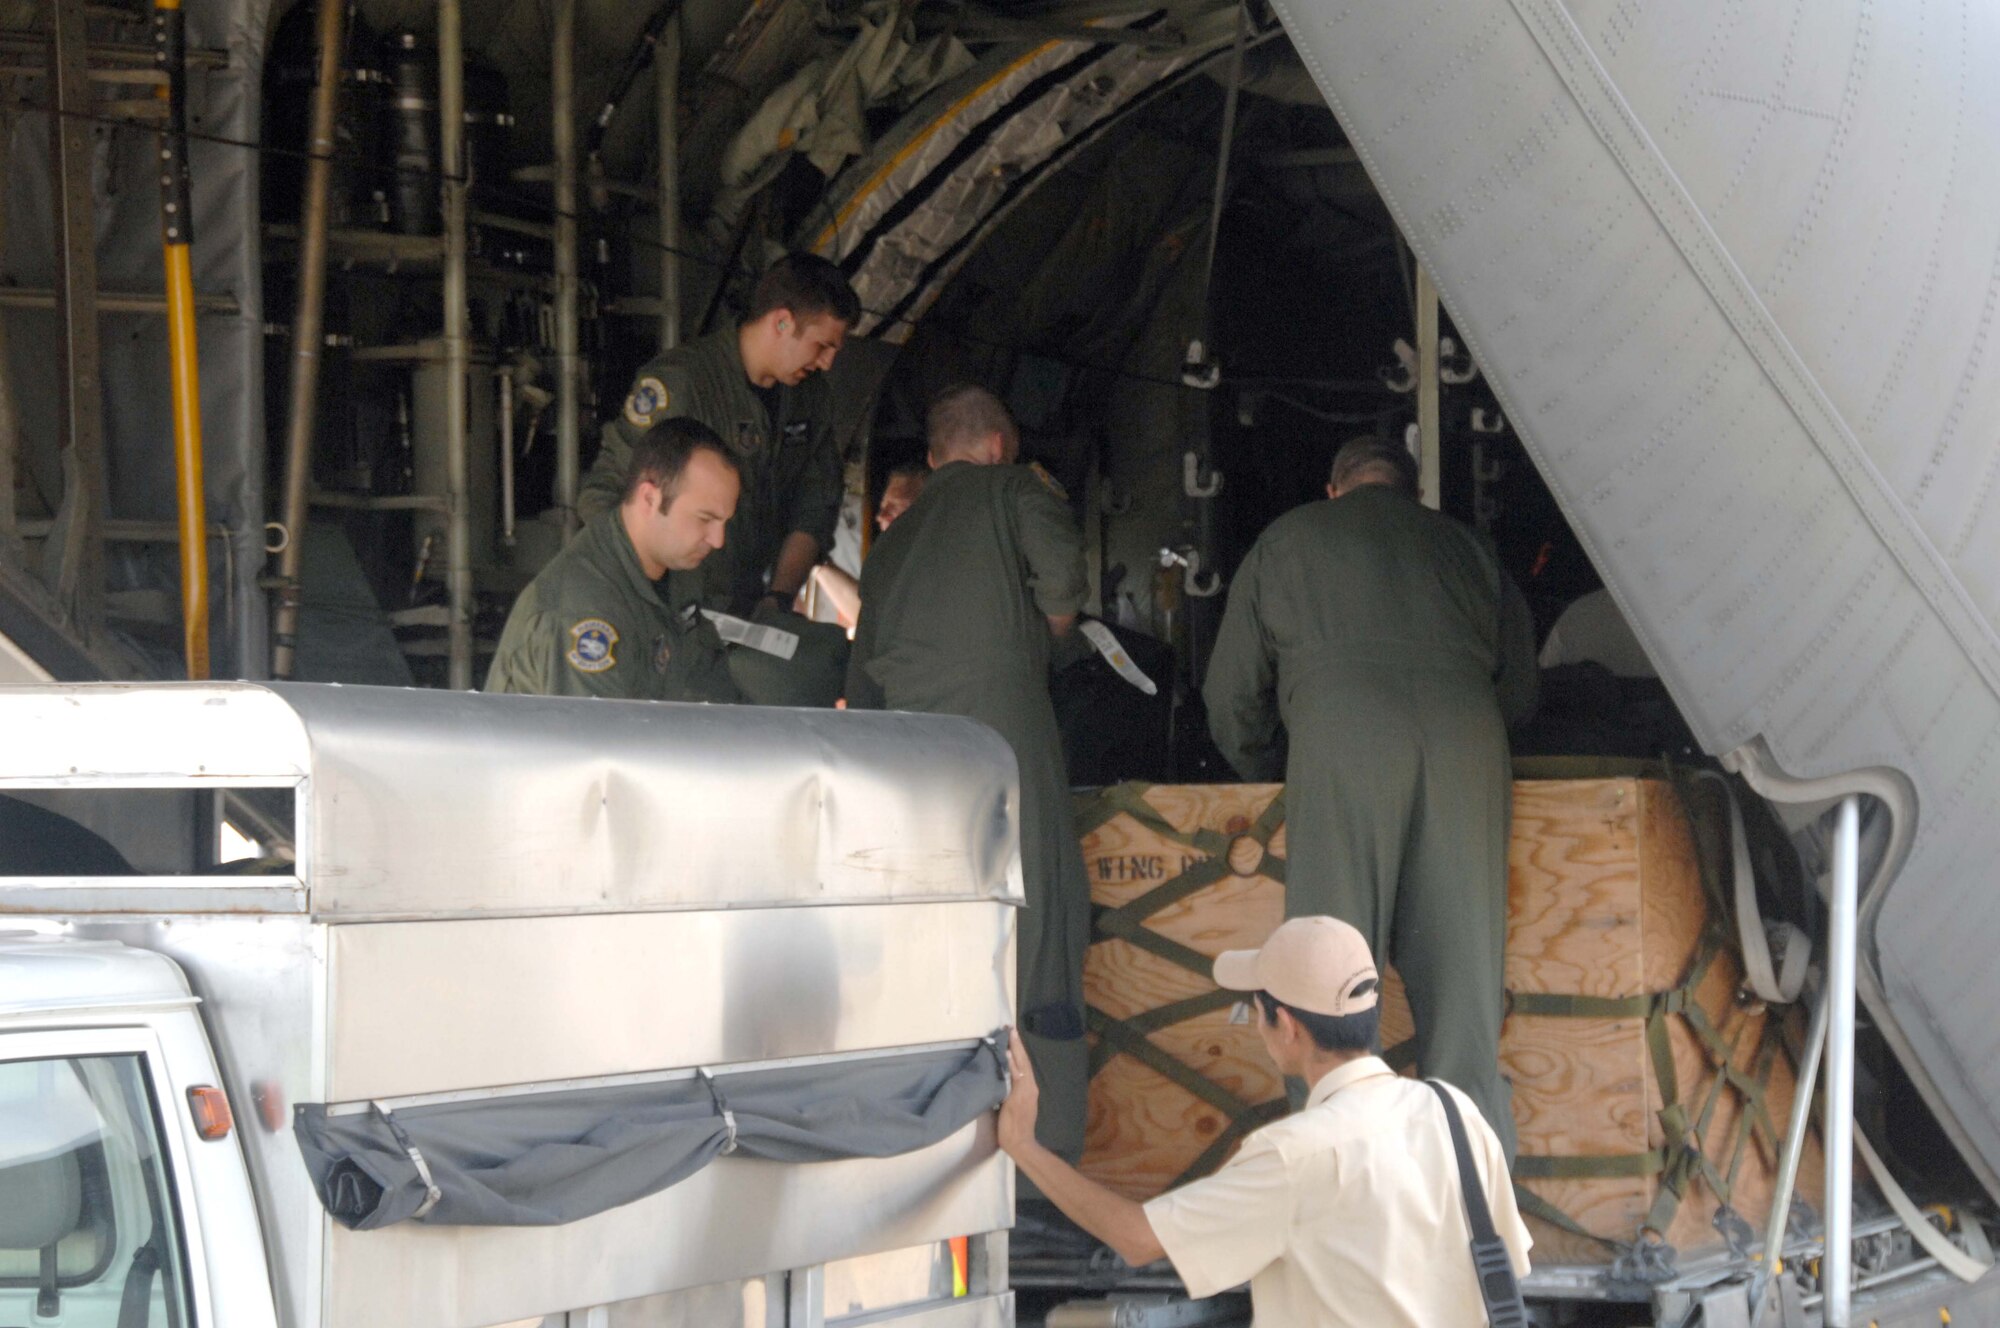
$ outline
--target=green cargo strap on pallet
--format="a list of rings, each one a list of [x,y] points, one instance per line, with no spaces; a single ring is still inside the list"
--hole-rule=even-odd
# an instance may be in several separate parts
[[[1748,1073],[1736,1067],[1747,1025],[1727,1041],[1695,997],[1717,958],[1728,949],[1731,908],[1721,888],[1710,849],[1690,811],[1691,786],[1685,774],[1669,763],[1665,769],[1687,821],[1708,914],[1680,984],[1668,990],[1618,998],[1559,993],[1508,992],[1509,1014],[1540,1017],[1641,1020],[1663,1108],[1657,1113],[1665,1146],[1642,1153],[1574,1157],[1520,1156],[1515,1165],[1517,1199],[1523,1212],[1617,1252],[1633,1247],[1587,1230],[1546,1199],[1521,1185],[1523,1181],[1655,1177],[1660,1187],[1636,1237],[1663,1240],[1689,1190],[1699,1179],[1727,1210],[1744,1156],[1754,1137],[1775,1153],[1780,1138],[1766,1106],[1766,1091],[1780,1046],[1780,1020],[1767,1013],[1760,1029],[1755,1057]],[[1702,1052],[1714,1078],[1694,1113],[1683,1099],[1672,1051],[1669,1020],[1678,1016]],[[1719,1171],[1705,1145],[1725,1088],[1735,1090],[1743,1102],[1730,1132],[1726,1164]]]
[[[1093,908],[1093,942],[1118,939],[1209,981],[1213,958],[1146,927],[1148,918],[1204,889],[1238,874],[1228,861],[1232,847],[1246,838],[1264,850],[1254,873],[1283,884],[1285,860],[1268,853],[1270,840],[1284,823],[1284,799],[1281,791],[1247,829],[1235,835],[1209,829],[1182,830],[1170,824],[1143,796],[1144,784],[1127,783],[1101,790],[1077,816],[1080,835],[1089,835],[1123,814],[1144,829],[1197,855],[1182,871],[1121,906]],[[1151,1040],[1151,1034],[1198,1016],[1230,1007],[1242,997],[1219,988],[1119,1019],[1092,1005],[1086,1009],[1087,1028],[1096,1038],[1089,1057],[1092,1077],[1119,1054],[1128,1055],[1224,1115],[1229,1122],[1171,1184],[1178,1185],[1213,1171],[1242,1137],[1289,1110],[1284,1098],[1252,1104],[1193,1069]]]

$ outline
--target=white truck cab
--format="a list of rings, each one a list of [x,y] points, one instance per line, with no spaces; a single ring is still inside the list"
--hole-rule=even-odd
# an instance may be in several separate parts
[[[164,955],[114,942],[0,931],[0,1255],[0,1323],[78,1328],[165,1328],[196,1324],[251,1328],[277,1322],[249,1177],[219,1085],[221,1080],[194,998],[179,967]]]

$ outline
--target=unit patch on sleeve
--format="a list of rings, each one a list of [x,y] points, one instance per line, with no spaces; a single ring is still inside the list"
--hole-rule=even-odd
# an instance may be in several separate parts
[[[1068,497],[1067,491],[1055,477],[1038,462],[1029,462],[1027,468],[1043,486],[1057,497],[1067,501]]]
[[[637,428],[649,428],[659,414],[671,405],[670,393],[658,377],[646,376],[638,380],[624,407],[624,414],[627,422]]]
[[[614,649],[620,637],[615,628],[605,620],[589,617],[574,624],[569,629],[571,644],[566,654],[567,662],[580,673],[595,674],[611,669],[616,663]]]

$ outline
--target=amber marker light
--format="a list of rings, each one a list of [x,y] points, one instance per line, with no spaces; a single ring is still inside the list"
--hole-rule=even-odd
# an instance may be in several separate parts
[[[231,1108],[223,1090],[213,1086],[203,1085],[188,1088],[187,1095],[192,1117],[198,1136],[204,1140],[212,1141],[222,1139],[230,1133],[233,1123]]]

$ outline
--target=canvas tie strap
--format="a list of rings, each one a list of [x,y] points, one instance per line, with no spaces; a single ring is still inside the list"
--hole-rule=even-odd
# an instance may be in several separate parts
[[[724,1155],[734,1152],[737,1146],[738,1130],[736,1119],[715,1079],[705,1067],[697,1067],[696,1076],[707,1090],[714,1106],[724,1125],[725,1137],[719,1152]]]
[[[386,1104],[380,1101],[373,1101],[370,1106],[383,1122],[398,1146],[405,1151],[425,1189],[426,1198],[411,1216],[412,1220],[420,1220],[434,1209],[442,1199],[442,1191],[435,1181],[426,1159],[407,1131]]]

